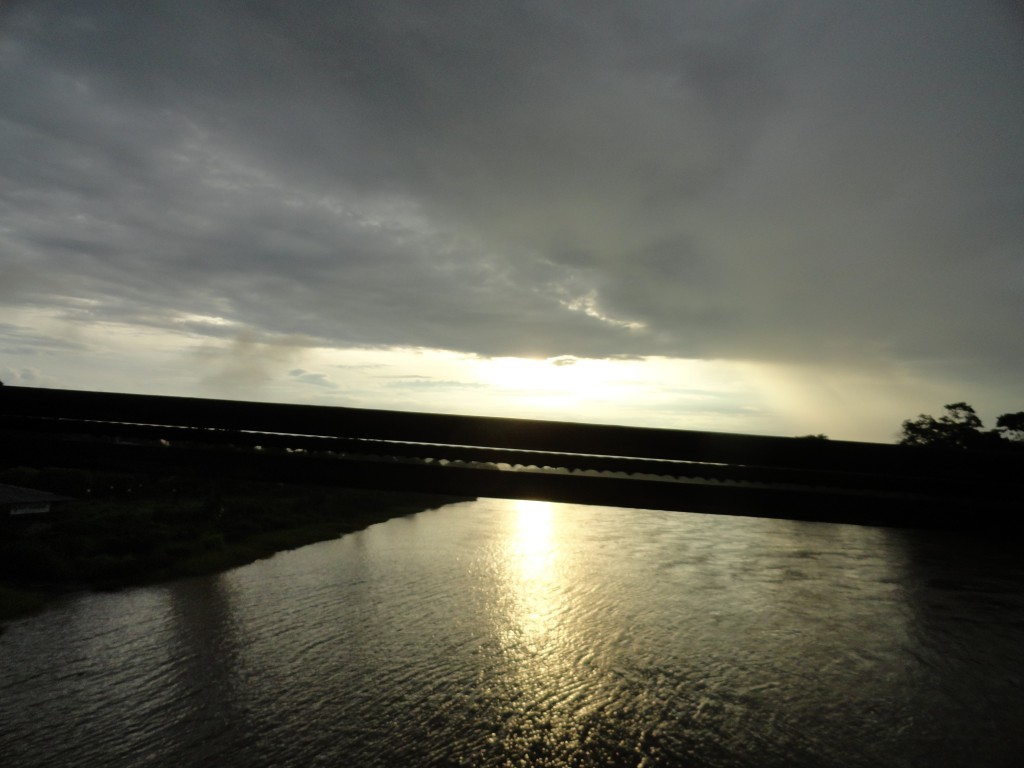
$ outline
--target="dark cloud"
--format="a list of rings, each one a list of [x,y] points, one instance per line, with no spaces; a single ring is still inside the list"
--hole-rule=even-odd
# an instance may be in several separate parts
[[[82,3],[26,0],[0,16],[0,270],[0,301],[52,306],[73,315],[76,300],[95,301],[91,317],[223,336],[244,328],[321,345],[434,347],[480,354],[597,357],[643,355],[880,365],[890,359],[976,369],[1019,379],[1024,370],[1019,331],[1024,315],[1024,151],[1024,48],[1011,7],[999,2],[685,2],[587,3],[358,1],[342,3],[169,0]],[[239,353],[209,375],[220,382],[250,372]],[[240,336],[240,354],[259,342]]]

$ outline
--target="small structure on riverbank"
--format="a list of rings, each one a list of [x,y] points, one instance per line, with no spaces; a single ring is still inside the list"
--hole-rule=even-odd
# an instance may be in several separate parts
[[[59,495],[44,491],[16,486],[0,484],[0,516],[8,519],[19,516],[49,515],[57,507],[73,500],[69,497]]]

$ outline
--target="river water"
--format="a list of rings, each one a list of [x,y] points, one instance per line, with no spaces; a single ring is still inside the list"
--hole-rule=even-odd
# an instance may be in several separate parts
[[[654,766],[1024,766],[1024,563],[1015,544],[861,527],[484,499],[425,512],[216,575],[151,587],[69,598],[47,613],[12,623],[0,638],[0,766],[414,766],[421,765]]]

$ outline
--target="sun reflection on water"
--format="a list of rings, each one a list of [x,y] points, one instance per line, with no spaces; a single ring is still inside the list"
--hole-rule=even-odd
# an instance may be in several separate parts
[[[559,547],[555,527],[555,514],[549,502],[522,500],[516,502],[507,552],[508,562],[507,596],[513,609],[511,630],[529,651],[541,651],[539,644],[558,629],[557,622],[560,605]]]
[[[552,505],[548,502],[525,500],[519,500],[515,502],[515,526],[511,543],[511,553],[519,571],[520,580],[525,584],[533,582],[543,582],[550,573],[556,551],[556,547],[553,535]]]
[[[510,671],[507,678],[509,711],[500,739],[508,755],[539,753],[551,755],[573,747],[575,740],[566,718],[556,713],[560,687],[572,673],[565,665],[565,648],[568,641],[565,613],[565,553],[559,545],[558,514],[551,503],[521,500],[513,502],[509,517],[503,557],[504,617],[503,652]]]

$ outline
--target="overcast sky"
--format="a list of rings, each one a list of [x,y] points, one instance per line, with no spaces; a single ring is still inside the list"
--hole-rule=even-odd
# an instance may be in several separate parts
[[[903,419],[959,399],[975,403],[985,420],[1024,408],[1024,14],[1011,0],[806,0],[366,1],[172,0],[20,1],[0,3],[0,380],[13,384],[532,416],[890,441]],[[507,357],[549,359],[516,367]]]

